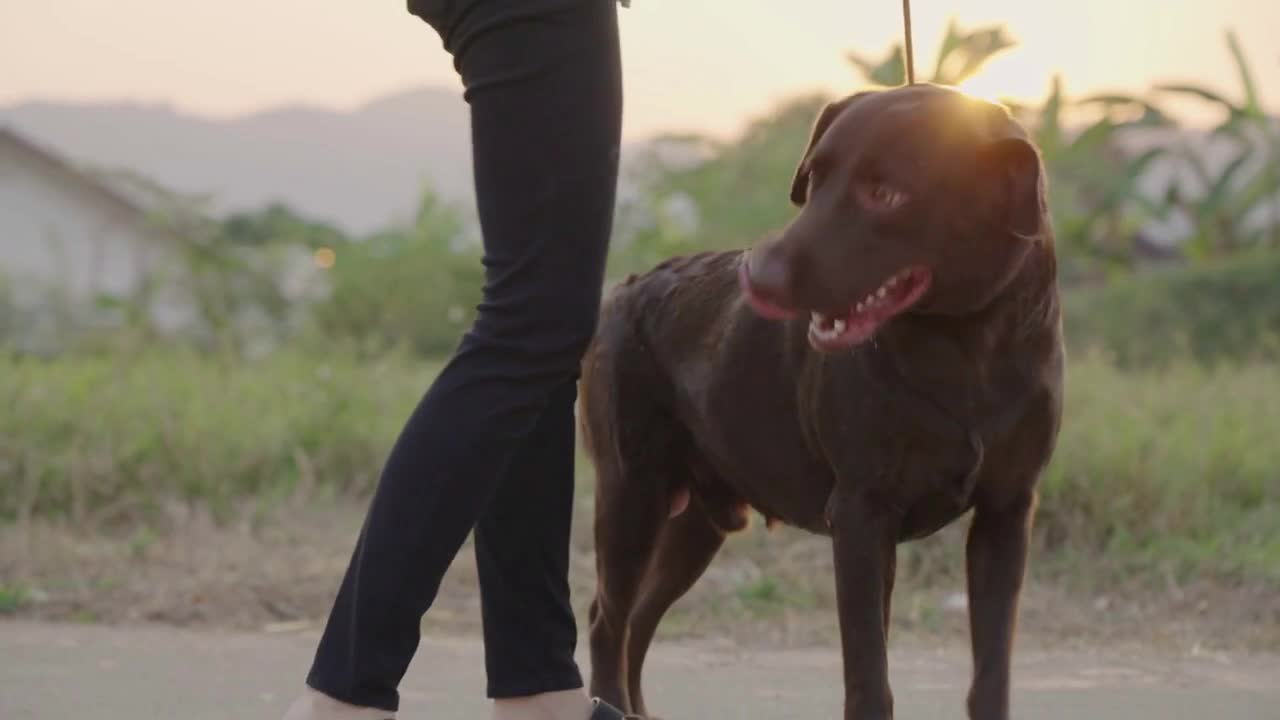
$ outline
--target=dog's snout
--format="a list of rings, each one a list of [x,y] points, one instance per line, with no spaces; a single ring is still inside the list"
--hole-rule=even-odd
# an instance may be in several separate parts
[[[793,294],[791,272],[786,258],[775,248],[767,248],[752,257],[749,267],[749,279],[755,292],[773,302],[784,305],[789,305]]]
[[[771,319],[785,319],[796,315],[795,276],[791,261],[776,245],[768,245],[748,254],[740,268],[740,283],[747,298],[758,314]]]

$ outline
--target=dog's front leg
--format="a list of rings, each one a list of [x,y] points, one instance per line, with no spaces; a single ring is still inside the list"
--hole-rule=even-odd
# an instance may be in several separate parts
[[[967,572],[971,637],[974,667],[974,674],[967,702],[969,717],[973,720],[1009,720],[1010,670],[1018,600],[1026,565],[1035,499],[1034,492],[1028,492],[998,507],[978,503],[967,539]]]
[[[888,680],[887,655],[887,611],[895,563],[897,531],[897,513],[867,493],[858,493],[850,497],[842,497],[838,491],[833,497],[828,509],[834,544],[834,558],[845,684],[845,720],[890,720],[893,716],[893,699]]]

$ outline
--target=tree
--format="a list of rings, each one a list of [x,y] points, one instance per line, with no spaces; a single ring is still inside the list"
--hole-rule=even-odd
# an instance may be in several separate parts
[[[347,244],[348,238],[332,224],[305,219],[286,206],[277,202],[259,210],[233,213],[222,222],[222,234],[227,241],[240,245],[259,247],[272,244],[299,244],[313,249]]]
[[[949,22],[939,48],[932,76],[926,80],[935,84],[957,86],[981,72],[989,62],[1002,52],[1015,47],[1017,43],[1003,25],[989,25],[970,30],[962,30],[954,19]],[[845,57],[869,83],[888,87],[906,84],[905,54],[902,43],[895,43],[879,61],[856,52],[848,52]]]
[[[1195,179],[1191,187],[1178,181],[1169,190],[1170,201],[1193,222],[1194,232],[1185,244],[1192,258],[1212,257],[1263,244],[1280,248],[1280,123],[1267,114],[1249,63],[1234,31],[1226,32],[1226,41],[1237,71],[1242,99],[1234,102],[1218,91],[1187,84],[1163,84],[1155,87],[1158,94],[1191,97],[1218,107],[1225,116],[1204,146],[1196,147],[1185,141],[1179,148],[1179,157]],[[1211,168],[1204,156],[1214,143],[1225,145],[1228,159],[1220,168]]]
[[[403,347],[428,356],[450,352],[474,316],[484,278],[478,247],[465,243],[461,215],[429,191],[423,195],[413,226],[388,230],[333,250],[329,272],[331,295],[314,309],[316,326],[326,339],[352,343],[360,355],[373,356]]]

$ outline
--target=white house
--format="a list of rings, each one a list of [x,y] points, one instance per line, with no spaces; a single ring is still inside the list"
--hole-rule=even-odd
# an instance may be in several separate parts
[[[0,127],[0,276],[12,303],[37,317],[50,311],[52,297],[60,298],[67,306],[88,306],[103,297],[128,297],[174,258],[174,245],[149,223],[146,210],[110,186],[8,128]],[[162,330],[178,329],[193,320],[193,309],[187,301],[161,286],[151,309],[153,322]]]
[[[125,181],[129,175],[85,171],[9,128],[0,127],[0,330],[16,336],[19,344],[31,347],[57,346],[65,313],[72,312],[77,323],[111,321],[110,314],[101,312],[102,298],[127,299],[134,305],[145,297],[152,327],[163,333],[202,333],[205,320],[191,291],[189,266],[183,257],[187,241],[166,235],[148,214],[151,206],[164,202],[165,190]],[[306,304],[326,295],[327,281],[308,248],[300,245],[265,248],[229,247],[224,251],[247,259],[250,265],[271,274],[283,299],[298,307],[289,314],[294,320]],[[263,328],[264,319],[251,307],[244,307],[235,321],[243,334],[257,338],[250,341],[259,345],[275,330]],[[5,322],[4,305],[15,306],[20,323]]]

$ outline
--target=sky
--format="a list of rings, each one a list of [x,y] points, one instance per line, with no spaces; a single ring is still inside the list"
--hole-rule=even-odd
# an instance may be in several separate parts
[[[334,108],[352,108],[382,94],[424,84],[460,88],[452,67],[432,29],[407,13],[401,0],[0,0],[0,103],[28,100],[126,100],[169,104],[184,111],[229,117],[280,104],[300,102]],[[787,95],[817,89],[841,93],[857,90],[858,78],[843,57],[850,48],[879,57],[901,34],[901,2],[892,0],[633,0],[632,8],[620,10],[626,91],[625,135],[633,139],[661,131],[700,131],[725,137]],[[929,68],[945,25],[953,16],[964,26],[1003,21],[1022,44],[993,62],[985,76],[968,88],[980,95],[1043,98],[1052,72],[1062,72],[1068,93],[1143,89],[1155,82],[1196,82],[1238,96],[1240,86],[1225,43],[1226,28],[1236,28],[1268,106],[1280,109],[1280,47],[1273,41],[1280,26],[1280,1],[1268,0],[913,0],[918,67]]]

